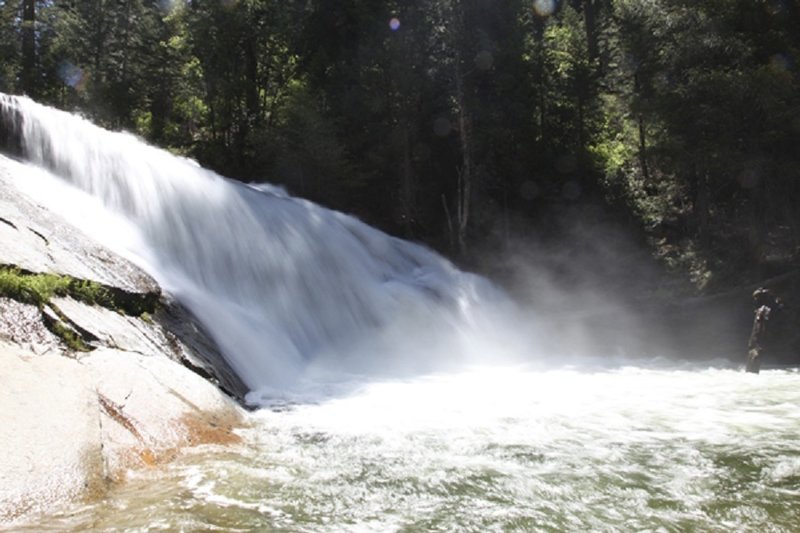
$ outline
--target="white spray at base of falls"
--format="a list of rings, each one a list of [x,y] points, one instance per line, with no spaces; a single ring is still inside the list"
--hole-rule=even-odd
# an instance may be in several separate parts
[[[271,395],[333,371],[353,374],[435,370],[442,364],[467,362],[501,346],[513,353],[512,326],[499,310],[511,307],[506,297],[483,278],[462,272],[426,248],[391,237],[354,218],[290,196],[274,186],[246,186],[224,178],[188,160],[149,146],[130,134],[106,131],[79,117],[40,105],[26,98],[0,95],[0,114],[16,117],[24,157],[100,200],[105,207],[131,221],[142,235],[132,252],[146,258],[152,275],[196,314],[220,346],[227,360],[253,392],[248,399],[256,404]]]

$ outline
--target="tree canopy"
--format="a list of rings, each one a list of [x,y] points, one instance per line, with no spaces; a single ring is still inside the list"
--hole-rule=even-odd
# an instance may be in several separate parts
[[[348,212],[399,236],[418,240],[467,261],[476,248],[506,249],[532,231],[557,234],[557,215],[580,205],[596,204],[643,236],[652,251],[666,266],[691,278],[697,287],[711,289],[797,268],[800,250],[800,5],[796,0],[436,0],[323,2],[319,0],[0,0],[0,92],[24,93],[51,105],[83,113],[104,126],[131,130],[154,144],[191,157],[231,178],[282,184],[293,193]]]

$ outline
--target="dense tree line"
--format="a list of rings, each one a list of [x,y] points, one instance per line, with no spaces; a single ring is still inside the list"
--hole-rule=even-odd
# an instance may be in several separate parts
[[[691,277],[697,286],[713,288],[764,277],[794,267],[800,255],[800,4],[795,0],[505,0],[308,1],[288,0],[0,0],[0,91],[27,94],[43,102],[81,112],[110,128],[123,128],[235,178],[284,184],[291,192],[352,213],[395,234],[423,242],[466,259],[477,244],[503,249],[532,230],[557,234],[555,219],[577,206],[596,203],[641,233],[664,264]]]

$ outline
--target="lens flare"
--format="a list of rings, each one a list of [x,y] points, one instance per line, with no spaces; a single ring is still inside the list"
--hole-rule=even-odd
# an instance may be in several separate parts
[[[179,0],[158,0],[158,6],[162,12],[167,13],[172,12]]]
[[[395,17],[391,18],[389,22],[389,26],[392,31],[396,31],[400,28],[401,24],[399,19]]]
[[[84,75],[82,69],[68,61],[64,61],[59,65],[58,72],[59,78],[67,85],[73,88],[78,89],[82,88],[84,79]]]
[[[552,15],[555,10],[556,6],[556,0],[535,0],[534,3],[533,8],[537,15],[544,17]]]

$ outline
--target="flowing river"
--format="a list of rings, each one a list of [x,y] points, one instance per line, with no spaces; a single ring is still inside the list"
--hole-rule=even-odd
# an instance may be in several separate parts
[[[29,527],[29,531],[646,531],[797,531],[800,523],[800,373],[773,369],[756,376],[734,369],[655,363],[633,366],[551,369],[516,367],[481,368],[414,379],[365,383],[345,396],[257,411],[244,435],[246,443],[237,449],[203,448],[162,470],[141,472],[102,503],[66,512]]]
[[[77,117],[19,98],[0,96],[0,111],[16,118],[28,172],[18,176],[19,187],[144,267],[202,320],[251,391],[246,400],[255,407],[239,447],[197,449],[164,468],[134,472],[103,501],[61,511],[33,523],[13,525],[15,531],[800,531],[800,372],[774,368],[752,376],[725,362],[704,363],[612,357],[566,358],[551,351],[535,311],[522,310],[484,279],[461,272],[430,250],[388,236],[352,218],[294,198],[274,187],[237,185],[186,160],[148,146],[130,135],[104,131]]]

